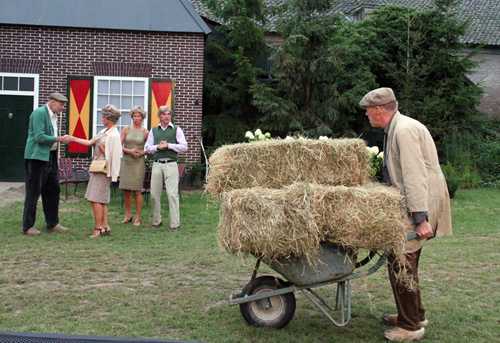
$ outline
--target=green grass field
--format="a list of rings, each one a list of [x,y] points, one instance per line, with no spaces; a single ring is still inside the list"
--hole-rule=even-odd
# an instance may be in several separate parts
[[[384,342],[383,333],[386,328],[380,319],[380,313],[394,312],[393,300],[385,267],[374,274],[352,282],[352,320],[346,328],[335,327],[302,293],[297,293],[297,309],[291,323],[282,330],[252,328],[245,323],[237,306],[230,307],[227,302],[230,293],[240,291],[250,278],[255,260],[229,255],[220,249],[217,242],[218,208],[200,193],[183,193],[184,201],[181,205],[181,231],[170,233],[165,228],[151,229],[151,206],[144,206],[142,227],[136,228],[129,224],[119,224],[124,214],[117,192],[108,208],[112,235],[96,239],[88,239],[94,226],[90,203],[83,199],[73,199],[60,205],[60,222],[71,229],[69,234],[47,233],[40,204],[36,228],[44,233],[38,237],[27,237],[20,234],[23,203],[19,202],[0,208],[1,223],[0,230],[1,253],[0,268],[0,331],[35,332],[86,335],[133,337],[212,342],[256,343],[267,342]],[[500,342],[500,233],[500,189],[478,189],[474,190],[459,190],[452,202],[454,236],[430,240],[424,247],[420,264],[421,288],[430,326],[426,333],[426,342]],[[317,289],[330,301],[334,301],[335,283]],[[164,222],[169,222],[166,197],[163,210]],[[261,269],[261,273],[273,273],[265,264]]]

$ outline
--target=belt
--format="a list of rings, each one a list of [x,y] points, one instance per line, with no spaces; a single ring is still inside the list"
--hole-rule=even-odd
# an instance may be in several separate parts
[[[164,164],[165,163],[177,162],[177,161],[172,159],[162,160],[158,159],[153,161],[155,162]]]

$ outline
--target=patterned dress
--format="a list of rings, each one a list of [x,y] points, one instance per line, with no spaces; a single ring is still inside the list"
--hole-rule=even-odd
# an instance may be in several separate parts
[[[143,187],[143,181],[145,169],[145,155],[135,159],[132,155],[124,153],[122,158],[121,165],[119,188],[121,189],[133,191],[140,191]],[[127,131],[124,143],[125,148],[130,149],[137,149],[140,151],[144,151],[145,139],[145,127],[141,130],[134,130],[131,125]]]
[[[90,173],[89,181],[86,192],[85,197],[88,200],[92,202],[102,203],[106,204],[110,202],[110,190],[111,178],[105,174],[101,173]],[[96,137],[96,142],[94,150],[94,154],[93,159],[94,159],[99,155],[100,151],[99,146],[105,146],[108,134],[104,133]],[[104,155],[101,154],[98,159],[105,159]]]

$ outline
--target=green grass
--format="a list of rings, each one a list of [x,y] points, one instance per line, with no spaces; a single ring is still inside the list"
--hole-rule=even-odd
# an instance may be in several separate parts
[[[1,223],[0,232],[1,251],[0,270],[0,331],[35,332],[88,335],[134,337],[213,342],[257,343],[262,342],[384,342],[383,332],[386,328],[379,318],[381,313],[395,311],[385,267],[372,275],[352,282],[352,321],[346,328],[335,327],[301,293],[297,293],[297,310],[290,324],[281,330],[252,328],[246,325],[237,306],[231,308],[227,302],[229,294],[240,290],[250,278],[254,262],[253,258],[241,258],[226,254],[217,245],[218,209],[199,193],[185,193],[181,211],[181,230],[177,232],[151,228],[151,206],[144,206],[141,229],[119,223],[125,214],[120,205],[120,194],[115,195],[109,207],[109,219],[112,235],[96,239],[89,239],[94,224],[90,203],[82,198],[60,204],[60,222],[72,230],[67,234],[47,233],[40,205],[36,228],[44,233],[39,237],[27,237],[20,234],[22,203],[16,203],[0,208]],[[478,189],[474,190],[459,190],[452,202],[454,236],[432,240],[424,246],[420,269],[422,293],[430,325],[426,335],[426,342],[499,342],[500,285],[499,250],[500,189]],[[330,284],[316,289],[333,302],[336,284]],[[169,223],[166,197],[163,211],[164,223]],[[265,264],[260,272],[272,273]]]

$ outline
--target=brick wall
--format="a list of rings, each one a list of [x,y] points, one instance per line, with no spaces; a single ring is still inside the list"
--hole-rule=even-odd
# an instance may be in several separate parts
[[[201,157],[201,146],[195,138],[201,136],[203,65],[203,56],[204,36],[200,34],[169,33],[83,29],[0,25],[0,58],[6,59],[36,60],[41,62],[39,67],[40,83],[39,93],[40,105],[45,103],[49,94],[55,91],[66,94],[67,86],[67,75],[82,75],[93,76],[93,62],[149,64],[150,76],[175,79],[175,121],[184,131],[190,149],[185,155],[187,162],[192,163]],[[23,72],[19,70],[0,70],[4,72]],[[66,123],[65,113],[63,113],[63,129]],[[79,165],[85,164],[87,160],[78,160]]]

